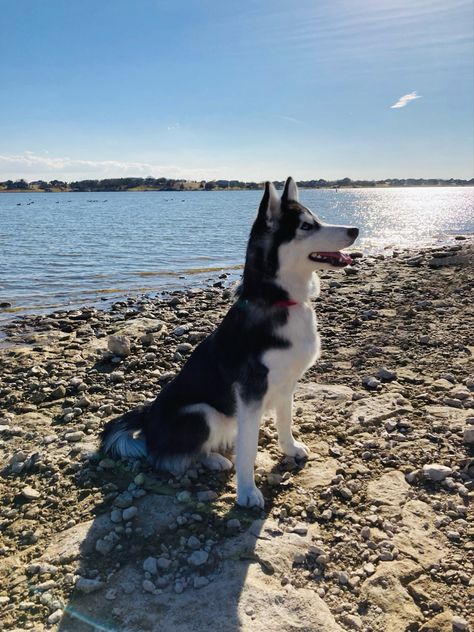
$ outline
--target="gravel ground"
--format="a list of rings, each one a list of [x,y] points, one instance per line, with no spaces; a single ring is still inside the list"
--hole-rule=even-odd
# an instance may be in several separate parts
[[[177,371],[191,350],[221,319],[233,298],[224,278],[210,286],[157,299],[141,298],[117,302],[108,312],[91,308],[18,319],[3,327],[8,339],[0,352],[0,630],[127,631],[280,631],[453,632],[472,630],[474,579],[472,504],[474,492],[474,325],[473,321],[474,249],[472,241],[460,239],[447,246],[357,259],[353,268],[323,276],[322,292],[316,306],[323,345],[322,359],[303,378],[296,394],[295,431],[313,451],[306,465],[279,455],[272,418],[266,419],[261,430],[256,477],[266,499],[265,511],[236,508],[234,473],[211,473],[196,466],[179,479],[150,470],[144,462],[115,462],[96,453],[99,431],[108,419],[154,396]]]

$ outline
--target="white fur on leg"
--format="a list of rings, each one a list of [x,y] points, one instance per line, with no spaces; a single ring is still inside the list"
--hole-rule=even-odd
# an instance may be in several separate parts
[[[211,470],[219,471],[223,471],[232,469],[233,463],[229,459],[224,456],[220,454],[215,452],[210,452],[212,453],[200,455],[199,459],[203,465],[207,468]]]
[[[299,459],[303,459],[309,457],[309,449],[305,444],[294,439],[291,428],[292,422],[293,394],[292,393],[287,396],[279,398],[275,405],[276,413],[276,423],[278,431],[278,439],[280,448],[285,455],[294,457]]]
[[[258,445],[258,436],[261,418],[262,409],[260,404],[246,404],[238,398],[238,428],[236,448],[237,495],[237,504],[247,507],[251,507],[255,506],[263,508],[264,504],[264,499],[262,493],[257,488],[255,484],[254,473],[254,468]]]

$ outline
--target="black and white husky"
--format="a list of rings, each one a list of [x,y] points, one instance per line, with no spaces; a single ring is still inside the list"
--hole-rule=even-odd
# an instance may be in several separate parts
[[[314,270],[345,266],[351,263],[350,257],[339,250],[354,243],[358,233],[357,228],[324,223],[298,201],[298,190],[293,178],[288,178],[280,201],[273,184],[268,182],[248,242],[243,280],[233,305],[216,330],[196,348],[177,376],[164,388],[153,402],[131,411],[107,424],[102,436],[102,450],[112,456],[127,458],[149,457],[157,467],[177,473],[183,472],[193,461],[199,460],[210,469],[224,470],[232,468],[232,462],[217,451],[236,446],[237,504],[264,507],[264,498],[253,480],[260,424],[263,412],[275,410],[280,447],[283,453],[300,459],[308,456],[308,447],[294,439],[291,428],[293,397],[297,381],[319,356],[320,344],[315,314],[309,298],[319,293],[319,280]]]

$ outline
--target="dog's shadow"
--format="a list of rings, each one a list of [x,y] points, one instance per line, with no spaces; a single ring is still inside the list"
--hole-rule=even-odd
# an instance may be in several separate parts
[[[234,490],[229,488],[230,475],[226,473],[212,474],[216,498],[204,503],[198,500],[199,485],[191,487],[189,496],[153,471],[148,471],[134,488],[135,473],[117,465],[113,470],[103,472],[104,499],[98,507],[95,519],[66,531],[60,543],[46,553],[46,557],[59,557],[77,569],[78,580],[70,598],[63,606],[63,616],[58,628],[61,632],[90,632],[94,630],[113,632],[142,632],[146,630],[182,632],[223,630],[230,632],[242,630],[242,618],[247,619],[250,626],[258,608],[250,594],[242,601],[242,594],[252,566],[263,577],[274,574],[272,563],[262,558],[256,549],[261,530],[272,507],[272,492],[266,489],[266,510],[242,509],[234,505]],[[131,487],[133,499],[131,506],[139,511],[126,522],[113,522],[121,516],[116,504],[128,505],[131,496],[122,493]],[[113,485],[118,486],[119,498],[105,492]],[[148,557],[159,561],[156,569],[153,561],[148,561],[145,573],[144,562]]]

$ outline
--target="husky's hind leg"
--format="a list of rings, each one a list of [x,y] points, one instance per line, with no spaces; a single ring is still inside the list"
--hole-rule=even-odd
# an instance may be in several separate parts
[[[218,471],[231,470],[234,464],[229,459],[222,455],[216,452],[211,452],[208,454],[204,454],[200,455],[199,460],[205,467],[211,470]]]

